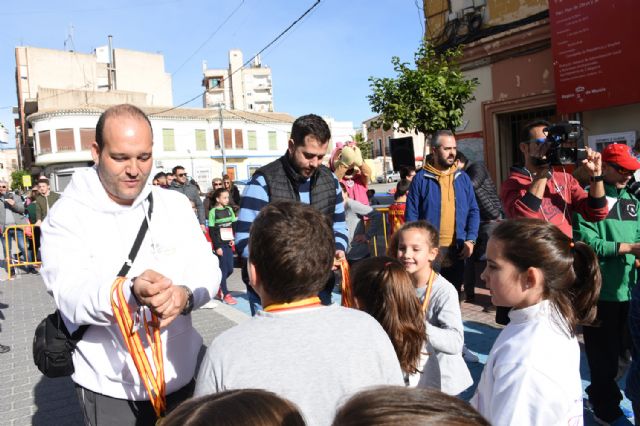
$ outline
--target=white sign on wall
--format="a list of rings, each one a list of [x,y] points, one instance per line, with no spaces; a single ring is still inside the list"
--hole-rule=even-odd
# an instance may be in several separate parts
[[[622,132],[605,134],[595,135],[590,135],[588,138],[588,146],[593,149],[599,152],[602,152],[604,148],[608,145],[615,143],[624,143],[631,147],[635,146],[636,138],[637,138],[636,131],[629,131],[627,132]]]

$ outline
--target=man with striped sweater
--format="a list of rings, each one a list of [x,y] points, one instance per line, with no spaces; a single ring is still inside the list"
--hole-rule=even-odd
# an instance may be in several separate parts
[[[345,257],[348,235],[345,219],[344,206],[341,189],[335,176],[326,166],[322,165],[322,161],[327,152],[331,135],[328,125],[321,117],[313,114],[298,117],[293,124],[287,150],[282,157],[264,166],[255,172],[244,191],[238,216],[236,239],[237,252],[243,257],[243,281],[248,284],[245,265],[249,255],[248,239],[251,225],[261,209],[271,202],[278,200],[292,200],[311,205],[328,216],[333,224],[336,249],[335,256],[336,260],[341,260]],[[331,304],[331,292],[334,282],[332,276],[326,287],[320,294],[323,304]],[[257,311],[259,304],[259,296],[247,284],[252,315]],[[286,244],[287,235],[282,235],[282,243]]]

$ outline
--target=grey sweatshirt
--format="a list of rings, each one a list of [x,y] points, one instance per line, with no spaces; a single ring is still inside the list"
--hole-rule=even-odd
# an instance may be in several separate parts
[[[276,313],[259,312],[256,317],[229,330],[217,337],[209,347],[201,365],[194,396],[199,396],[231,389],[256,388],[270,390],[295,403],[300,409],[309,425],[330,425],[338,405],[342,403],[352,394],[364,388],[379,385],[404,385],[403,378],[399,362],[389,338],[376,320],[364,312],[335,305],[325,307],[307,308]]]

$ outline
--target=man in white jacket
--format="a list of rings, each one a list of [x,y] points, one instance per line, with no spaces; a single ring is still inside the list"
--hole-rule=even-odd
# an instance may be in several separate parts
[[[155,313],[160,320],[164,371],[168,410],[190,396],[193,390],[197,355],[202,345],[202,338],[192,326],[190,312],[210,300],[217,291],[221,276],[217,263],[186,197],[180,193],[150,186],[147,182],[152,166],[152,130],[149,120],[142,111],[132,105],[118,105],[105,110],[98,122],[92,152],[95,168],[75,172],[70,184],[45,219],[42,226],[42,277],[71,333],[82,325],[89,325],[73,355],[75,372],[72,376],[83,409],[86,425],[127,425],[155,423],[154,410],[115,320],[110,297],[111,287],[121,267],[127,258],[143,220],[147,220],[149,227],[123,288],[131,312],[141,309]],[[149,194],[153,198],[153,210],[149,216]]]

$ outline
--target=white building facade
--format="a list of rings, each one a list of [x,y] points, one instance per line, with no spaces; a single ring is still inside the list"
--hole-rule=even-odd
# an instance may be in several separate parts
[[[212,109],[222,103],[228,108],[241,111],[274,112],[271,68],[262,65],[259,57],[254,58],[249,66],[244,67],[242,51],[233,48],[229,53],[229,69],[207,69],[203,63],[203,85],[206,90],[203,96],[203,107]]]
[[[237,111],[223,111],[223,131],[220,125],[219,112],[215,110],[193,109],[177,109],[165,112],[159,108],[145,107],[144,111],[148,114],[152,125],[154,141],[153,153],[154,163],[152,174],[162,171],[167,172],[177,165],[183,166],[191,178],[196,180],[203,192],[211,188],[211,178],[229,174],[233,180],[248,179],[257,169],[281,156],[287,148],[293,118],[287,114],[275,113],[254,114]],[[86,107],[58,109],[41,111],[30,116],[29,120],[34,132],[35,165],[40,167],[43,174],[49,177],[55,190],[62,191],[77,168],[90,166],[92,162],[90,149],[95,139],[95,126],[100,115],[107,106],[86,106]]]

